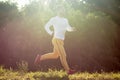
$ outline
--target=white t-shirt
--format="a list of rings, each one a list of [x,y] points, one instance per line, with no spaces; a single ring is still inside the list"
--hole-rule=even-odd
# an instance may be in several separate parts
[[[52,35],[53,31],[50,30],[50,27],[53,26],[54,30],[54,38],[56,38],[64,40],[65,36],[65,32],[68,31],[72,31],[72,28],[69,24],[67,19],[62,17],[57,16],[52,18],[51,18],[45,26],[45,30],[51,35]]]

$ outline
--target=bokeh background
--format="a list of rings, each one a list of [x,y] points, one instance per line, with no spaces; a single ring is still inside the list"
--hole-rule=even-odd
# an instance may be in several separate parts
[[[29,0],[29,4],[25,5],[19,9],[16,3],[10,2],[13,0],[9,0],[4,2],[0,0],[0,65],[4,65],[7,68],[11,68],[9,67],[16,69],[16,63],[21,61],[23,60],[28,62],[29,66],[29,70],[34,71],[36,70],[36,68],[33,64],[35,56],[38,54],[44,54],[50,52],[52,52],[53,47],[51,42],[52,36],[49,36],[45,30],[44,27],[46,23],[51,17],[56,16],[57,11],[56,8],[58,5],[62,5],[66,8],[66,13],[65,17],[68,18],[70,25],[76,28],[78,30],[75,32],[70,32],[66,33],[65,46],[66,51],[67,55],[67,59],[70,66],[70,67],[78,69],[80,71],[91,71],[89,72],[98,71],[120,71],[120,1],[118,0]],[[61,63],[60,63],[59,59],[55,60],[48,60],[41,62],[41,67],[40,65],[39,69],[46,70],[49,68],[62,69]]]

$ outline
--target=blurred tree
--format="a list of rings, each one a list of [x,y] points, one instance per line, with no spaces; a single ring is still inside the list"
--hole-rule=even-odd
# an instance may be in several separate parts
[[[0,2],[0,27],[4,25],[6,23],[16,18],[18,18],[19,11],[18,10],[16,4],[14,4],[7,2]]]
[[[120,12],[120,1],[118,0],[65,0],[70,4],[71,4],[74,9],[78,9],[89,12],[90,11],[97,11],[95,10],[99,11],[104,12],[109,15],[111,15],[114,20],[115,20],[117,24],[120,24],[120,14],[119,16]]]
[[[73,8],[81,11],[85,13],[83,14],[88,14],[89,12],[93,13],[95,12],[100,15],[103,16],[101,15],[105,16],[104,15],[111,17],[113,21],[117,24],[116,31],[117,34],[116,35],[115,34],[116,38],[114,38],[114,44],[115,42],[114,46],[115,44],[114,48],[114,52],[115,50],[114,55],[116,55],[116,57],[118,57],[120,63],[120,53],[119,55],[120,49],[120,26],[119,28],[120,24],[120,0],[65,0],[69,3],[69,5],[70,3]]]

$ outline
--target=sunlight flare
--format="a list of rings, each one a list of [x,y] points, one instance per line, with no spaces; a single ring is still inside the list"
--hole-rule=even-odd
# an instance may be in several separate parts
[[[28,0],[16,0],[16,3],[19,5],[17,5],[19,9],[20,9],[26,5],[30,3],[30,1]]]

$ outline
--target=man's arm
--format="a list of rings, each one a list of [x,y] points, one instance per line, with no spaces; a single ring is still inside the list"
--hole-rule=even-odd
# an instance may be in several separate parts
[[[76,30],[75,29],[75,28],[70,26],[68,20],[67,21],[67,31],[71,32]]]
[[[52,24],[52,19],[50,19],[45,26],[45,30],[46,30],[48,34],[52,35],[53,31],[50,30],[50,26],[51,27],[53,23]]]

